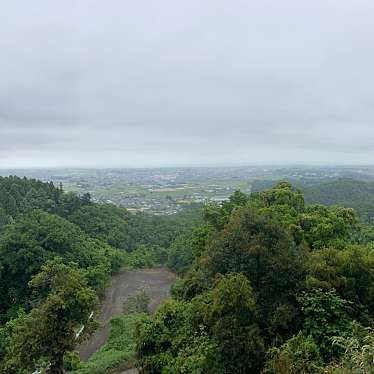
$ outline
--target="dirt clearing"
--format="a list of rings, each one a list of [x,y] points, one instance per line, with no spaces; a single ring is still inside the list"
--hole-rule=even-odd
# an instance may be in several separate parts
[[[100,322],[101,326],[89,339],[77,347],[81,360],[85,361],[105,343],[109,336],[109,320],[114,316],[121,314],[123,311],[123,304],[126,298],[142,290],[144,290],[150,298],[149,310],[153,313],[158,305],[165,299],[169,297],[170,293],[170,288],[175,280],[175,274],[164,268],[158,268],[156,269],[148,269],[130,270],[119,273],[112,278],[112,285],[107,289],[99,312],[95,315],[95,319]]]

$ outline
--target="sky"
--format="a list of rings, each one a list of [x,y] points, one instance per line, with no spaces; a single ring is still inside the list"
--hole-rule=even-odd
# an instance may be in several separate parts
[[[51,167],[129,167],[267,164],[374,164],[374,2],[370,0],[203,0],[67,0],[61,1],[39,0],[4,0],[1,5],[0,22],[0,168]]]

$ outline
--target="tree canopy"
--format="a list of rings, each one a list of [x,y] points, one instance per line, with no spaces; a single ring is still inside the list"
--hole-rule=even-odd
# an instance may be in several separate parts
[[[362,330],[373,325],[374,245],[362,243],[362,227],[353,209],[337,206],[307,205],[301,192],[287,182],[282,182],[271,189],[249,195],[237,191],[227,202],[205,206],[203,225],[184,238],[180,238],[173,253],[183,259],[183,244],[191,257],[189,270],[182,272],[183,276],[174,286],[172,292],[174,300],[161,307],[154,318],[150,317],[139,323],[136,336],[140,365],[149,373],[187,372],[206,373],[289,373],[324,372],[334,366],[343,365],[344,350],[335,343],[340,339],[347,339],[358,331],[354,326],[358,324]]]

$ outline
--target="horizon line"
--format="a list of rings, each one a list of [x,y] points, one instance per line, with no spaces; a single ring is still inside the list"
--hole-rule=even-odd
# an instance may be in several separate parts
[[[339,163],[333,164],[325,163],[327,164],[319,163],[263,163],[265,164],[257,163],[247,163],[243,164],[222,164],[218,165],[210,164],[203,164],[199,165],[193,164],[160,165],[136,166],[113,166],[109,165],[105,166],[97,165],[98,166],[87,165],[45,166],[22,166],[0,167],[0,170],[60,170],[64,169],[77,170],[106,170],[110,169],[114,170],[129,169],[141,169],[145,170],[150,169],[172,169],[203,168],[229,168],[262,167],[271,168],[288,167],[293,168],[300,167],[313,168],[311,167],[324,168],[361,168],[374,167],[374,164],[353,164]]]

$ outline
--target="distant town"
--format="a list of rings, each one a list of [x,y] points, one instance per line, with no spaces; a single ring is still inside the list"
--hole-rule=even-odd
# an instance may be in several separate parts
[[[57,185],[61,184],[66,191],[72,191],[80,194],[89,193],[95,202],[114,204],[124,207],[133,212],[145,212],[158,215],[171,215],[192,204],[200,204],[207,201],[218,202],[226,200],[236,189],[249,193],[257,183],[265,185],[281,179],[295,180],[299,183],[341,178],[351,178],[366,180],[374,180],[374,169],[370,167],[284,167],[249,166],[245,167],[199,167],[177,168],[139,169],[36,169],[14,170],[0,170],[0,175],[16,175],[40,179],[44,181],[52,181]]]

